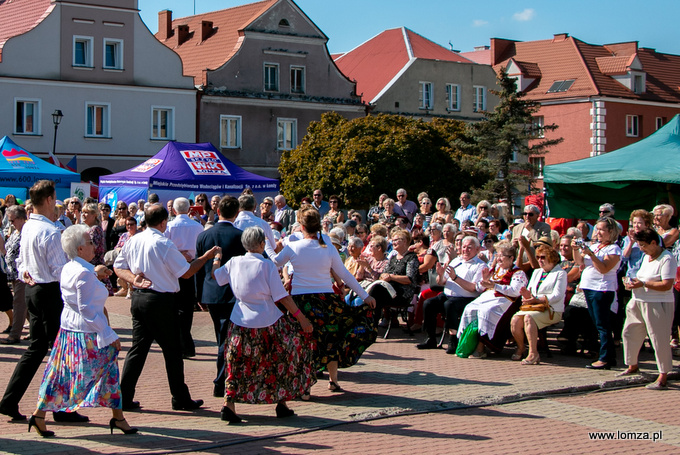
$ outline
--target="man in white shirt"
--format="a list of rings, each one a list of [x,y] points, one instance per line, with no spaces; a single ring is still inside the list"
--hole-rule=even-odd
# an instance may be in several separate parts
[[[455,213],[454,218],[458,220],[461,226],[464,220],[468,219],[472,220],[476,215],[476,208],[470,203],[471,197],[469,193],[463,192],[460,196],[460,206]]]
[[[255,226],[262,228],[266,237],[265,252],[269,258],[273,258],[276,253],[277,244],[272,230],[268,222],[257,217],[254,213],[256,206],[256,201],[254,196],[245,194],[238,197],[240,211],[233,225],[242,231],[248,227]]]
[[[165,237],[173,241],[178,250],[183,254],[188,262],[194,261],[196,254],[196,240],[203,231],[202,225],[189,217],[190,204],[187,198],[181,197],[174,200],[172,207],[176,214],[175,218],[168,222],[166,231],[164,233]],[[179,278],[180,289],[177,300],[178,304],[178,313],[180,328],[179,334],[183,358],[195,357],[195,346],[191,331],[193,320],[194,306],[197,302],[195,280],[192,276],[188,278]]]
[[[480,249],[480,243],[476,237],[467,236],[462,239],[461,255],[455,259],[446,267],[437,262],[437,283],[445,286],[444,291],[435,297],[425,300],[423,307],[424,321],[424,326],[428,336],[425,342],[417,345],[417,349],[435,349],[439,347],[435,337],[437,314],[445,314],[446,320],[444,331],[448,330],[450,334],[449,346],[446,352],[450,354],[455,354],[457,344],[456,329],[460,322],[460,318],[467,304],[474,300],[480,293],[475,285],[482,279],[482,271],[488,267],[478,256]]]
[[[178,335],[179,327],[177,312],[176,295],[180,289],[178,278],[187,278],[194,275],[206,262],[213,258],[217,250],[213,248],[200,257],[189,263],[172,241],[162,236],[168,224],[168,213],[165,207],[155,204],[145,210],[146,230],[130,238],[125,244],[114,264],[114,270],[119,277],[131,283],[138,283],[143,276],[145,286],[136,288],[132,295],[131,312],[133,325],[132,336],[132,346],[126,357],[121,378],[121,392],[124,411],[140,408],[139,402],[133,401],[136,386],[144,366],[151,344],[155,340],[162,349],[172,398],[172,409],[177,410],[196,410],[203,404],[203,400],[192,400],[188,388],[185,383],[181,346]]]

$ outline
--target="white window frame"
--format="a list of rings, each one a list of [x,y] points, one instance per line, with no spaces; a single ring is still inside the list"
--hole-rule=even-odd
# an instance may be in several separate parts
[[[242,117],[233,115],[220,115],[220,148],[233,149],[241,148],[242,144]],[[232,122],[236,123],[236,138],[231,137],[231,129],[229,126]],[[227,126],[226,130],[223,126],[226,121]]]
[[[626,115],[626,137],[639,137],[639,115]]]
[[[107,70],[124,70],[123,62],[124,50],[123,44],[124,46],[123,40],[110,38],[103,38],[103,46],[102,67]],[[107,65],[106,59],[107,59],[107,45],[113,45],[115,50],[115,64],[112,66]]]
[[[419,109],[429,110],[433,109],[434,102],[433,95],[433,83],[428,81],[420,81],[420,95],[419,99],[420,105]]]
[[[532,117],[532,133],[535,138],[545,138],[545,129],[544,131],[545,120],[543,115],[537,115]]]
[[[153,140],[174,140],[174,136],[175,108],[170,106],[153,106],[152,104],[151,109],[150,138]],[[167,112],[166,129],[166,136],[161,136],[160,117],[161,112]],[[155,127],[156,123],[158,125],[157,132]]]
[[[532,172],[534,178],[543,178],[543,172],[545,165],[545,157],[541,156],[536,156],[534,157],[530,157],[529,160],[533,168]]]
[[[85,137],[92,138],[111,138],[111,107],[110,103],[102,102],[93,102],[87,101],[85,104]],[[101,108],[103,113],[102,126],[102,134],[97,134],[93,131],[88,133],[88,121],[90,114],[90,108],[94,109]]]
[[[41,99],[23,98],[14,98],[14,129],[13,133],[19,135],[41,135],[41,124],[40,120],[41,116]],[[26,129],[26,112],[25,105],[28,104],[33,104],[33,131],[27,132]],[[19,131],[17,119],[19,112],[18,106],[20,103],[24,104],[22,119],[22,127],[23,131]]]
[[[265,62],[263,65],[263,84],[265,92],[280,92],[280,69],[278,63],[273,63]],[[276,73],[275,89],[267,88],[272,85],[269,79],[269,74],[268,70],[274,69]]]
[[[297,119],[291,118],[277,118],[277,150],[291,150],[297,148]],[[287,137],[287,125],[290,125],[290,131],[291,137]]]
[[[460,84],[446,84],[447,108],[448,111],[461,111],[460,94]],[[453,103],[455,99],[455,104]]]
[[[296,94],[306,94],[306,70],[305,66],[295,65],[290,65],[290,92]],[[297,91],[294,86],[294,71],[301,71],[301,76],[300,87]]]
[[[94,37],[87,36],[73,35],[73,42],[72,66],[82,68],[93,68],[94,64],[93,61],[94,41]],[[84,63],[76,63],[76,47],[77,43],[84,43]]]
[[[485,86],[473,86],[473,112],[481,112],[486,110],[486,100],[487,98],[486,94],[487,90]]]

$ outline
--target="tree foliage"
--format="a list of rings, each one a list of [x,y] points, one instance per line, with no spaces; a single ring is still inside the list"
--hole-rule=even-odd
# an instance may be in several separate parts
[[[343,201],[344,207],[365,208],[374,203],[383,192],[393,195],[398,188],[405,188],[413,200],[418,192],[425,191],[432,196],[457,196],[460,192],[484,183],[492,176],[476,151],[462,152],[456,144],[459,140],[464,142],[464,124],[460,121],[436,119],[428,122],[395,115],[382,114],[349,120],[336,113],[329,112],[322,115],[321,121],[311,123],[303,142],[297,148],[283,153],[279,167],[282,194],[295,205],[303,196],[310,196],[314,188],[320,188],[326,195],[337,194]]]
[[[547,152],[548,148],[561,142],[562,138],[544,139],[540,133],[553,131],[558,128],[556,124],[545,125],[539,129],[533,123],[533,118],[540,108],[540,103],[524,99],[525,93],[517,91],[516,80],[508,76],[504,68],[496,78],[500,90],[489,90],[499,97],[499,103],[492,112],[486,112],[483,121],[468,126],[468,141],[458,143],[463,150],[479,153],[485,153],[493,168],[497,173],[497,178],[489,180],[480,190],[475,191],[475,199],[505,199],[511,203],[514,192],[526,193],[534,179],[532,164],[528,162],[528,157],[541,155]]]

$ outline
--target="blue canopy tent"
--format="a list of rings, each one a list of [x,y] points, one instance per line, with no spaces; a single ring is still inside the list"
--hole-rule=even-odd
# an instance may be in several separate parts
[[[669,185],[676,202],[680,197],[680,115],[676,115],[664,126],[646,138],[627,146],[599,156],[544,167],[544,178],[550,215],[554,217],[593,219],[599,216],[598,209],[601,204],[607,202],[615,204],[617,219],[626,219],[632,210],[643,208],[649,210],[662,201],[668,201]]]
[[[184,143],[171,141],[167,143],[156,155],[138,166],[125,171],[100,177],[99,182],[100,201],[107,202],[113,207],[121,200],[128,203],[142,199],[147,200],[149,191],[158,194],[162,202],[179,197],[186,197],[193,200],[199,193],[205,193],[210,197],[214,195],[227,195],[238,196],[246,188],[250,188],[259,200],[266,196],[275,196],[279,190],[278,180],[257,175],[244,170],[227,159],[210,143]]]
[[[57,194],[57,198],[62,199],[69,197],[71,182],[80,182],[80,174],[63,169],[37,157],[15,143],[5,135],[0,141],[0,197],[4,197],[10,193],[20,199],[26,199],[30,187],[39,180],[47,179],[55,182]]]

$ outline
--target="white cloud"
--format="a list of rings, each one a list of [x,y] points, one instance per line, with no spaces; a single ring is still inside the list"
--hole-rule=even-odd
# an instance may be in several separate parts
[[[477,19],[473,21],[473,26],[476,27],[481,27],[489,24],[489,22],[484,20]]]
[[[528,8],[520,12],[518,12],[513,15],[513,19],[517,21],[528,21],[532,20],[535,16],[535,10],[531,8]]]

